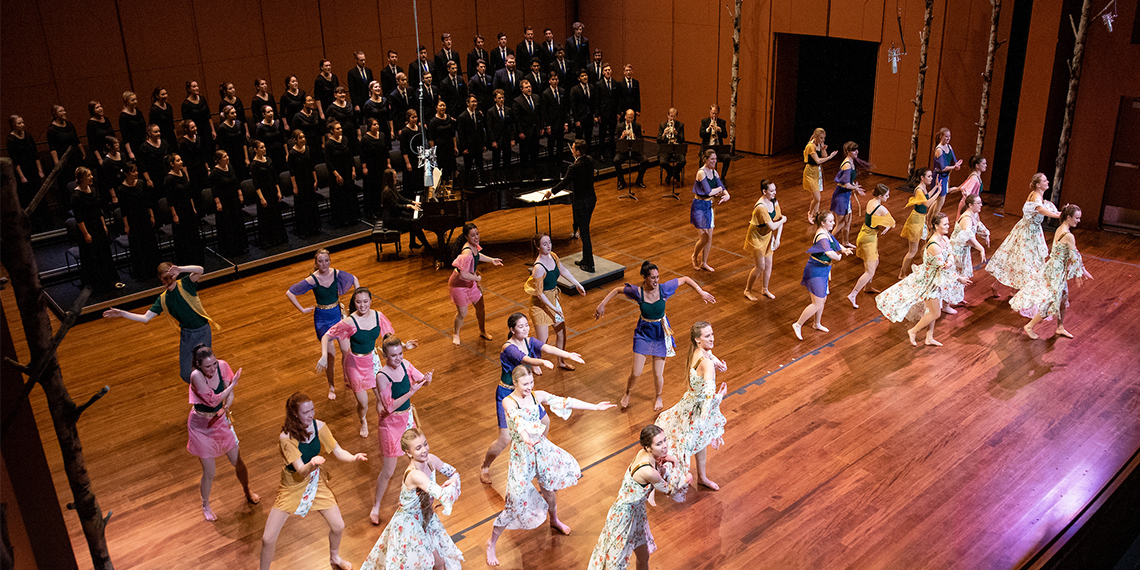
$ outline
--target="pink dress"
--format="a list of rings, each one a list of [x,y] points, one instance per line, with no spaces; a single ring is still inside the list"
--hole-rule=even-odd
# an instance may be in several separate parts
[[[354,345],[352,351],[345,353],[343,364],[346,384],[355,393],[376,387],[375,376],[380,364],[380,359],[375,350],[375,342],[365,354],[362,349]],[[351,337],[356,334],[358,330],[352,319],[338,323],[329,329],[330,338],[338,340],[348,338],[352,342]],[[388,319],[378,311],[373,311],[377,317],[378,338],[382,340],[385,335],[394,333],[394,328]]]
[[[481,247],[468,244],[463,249],[452,264],[455,269],[450,275],[448,284],[452,300],[458,307],[464,307],[478,301],[483,297],[478,282],[465,280],[460,277],[460,271],[475,274],[477,270]],[[471,255],[464,255],[464,251],[471,251]]]
[[[404,455],[399,442],[405,431],[418,426],[415,416],[415,411],[409,400],[398,408],[393,405],[394,401],[410,391],[411,384],[422,380],[425,376],[416,367],[406,360],[402,360],[402,371],[394,375],[389,375],[388,370],[382,367],[376,375],[384,374],[389,377],[391,382],[377,382],[380,402],[380,409],[378,423],[378,439],[384,457],[400,457]]]
[[[202,407],[219,408],[216,412],[202,412],[192,407],[188,419],[188,440],[187,449],[194,456],[208,459],[222,456],[238,444],[237,436],[224,409],[220,409],[225,400],[212,391],[198,394],[192,382],[189,387],[189,403]],[[218,371],[221,381],[219,392],[224,391],[232,382],[234,373],[226,361],[218,360]]]

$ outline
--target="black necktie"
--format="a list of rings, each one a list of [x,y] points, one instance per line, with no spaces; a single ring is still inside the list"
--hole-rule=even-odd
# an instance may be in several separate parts
[[[502,107],[498,107],[500,118],[501,121],[505,119],[504,111]]]
[[[532,111],[534,110],[534,107],[533,102],[529,96],[526,97],[529,106]]]
[[[627,87],[631,92],[632,90],[632,80],[627,80]]]

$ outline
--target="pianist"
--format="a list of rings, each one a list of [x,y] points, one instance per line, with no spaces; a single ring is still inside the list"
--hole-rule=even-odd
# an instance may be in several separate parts
[[[383,227],[409,233],[409,249],[415,249],[421,246],[425,248],[425,253],[434,253],[434,249],[429,245],[421,227],[412,223],[413,213],[421,209],[420,204],[406,198],[396,190],[396,171],[392,169],[386,169],[383,173],[382,210],[382,217]]]

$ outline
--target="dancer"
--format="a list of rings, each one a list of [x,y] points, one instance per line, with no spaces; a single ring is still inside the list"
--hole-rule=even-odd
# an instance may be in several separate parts
[[[835,226],[835,214],[829,211],[821,211],[816,214],[813,246],[807,250],[809,257],[805,266],[801,283],[809,292],[810,303],[804,309],[797,321],[791,325],[797,339],[802,340],[802,325],[814,316],[813,328],[825,333],[830,331],[820,323],[828,292],[832,263],[842,259],[842,255],[852,255],[853,248],[841,246],[831,233]]]
[[[367,421],[368,390],[376,390],[376,370],[375,365],[379,363],[379,358],[376,354],[376,341],[394,332],[392,324],[382,313],[371,309],[372,295],[369,289],[362,287],[355,289],[352,296],[349,315],[328,329],[321,339],[321,357],[317,365],[317,372],[325,371],[328,362],[331,340],[349,339],[350,351],[345,353],[343,362],[345,382],[356,396],[356,410],[361,422],[360,437],[367,437],[369,433]],[[414,339],[410,339],[404,347],[408,349],[415,348],[419,343]]]
[[[516,312],[508,317],[509,338],[502,348],[500,355],[501,372],[496,394],[496,412],[499,430],[498,438],[489,447],[480,470],[480,482],[491,485],[490,466],[510,442],[507,420],[503,406],[503,401],[515,388],[512,376],[513,369],[521,365],[530,366],[534,374],[541,374],[542,365],[553,370],[553,364],[542,358],[542,354],[554,354],[561,361],[568,359],[581,363],[585,362],[578,353],[570,353],[545,343],[540,339],[528,337],[530,329],[528,320],[524,314]],[[540,411],[540,419],[549,426],[544,409]]]
[[[804,149],[803,154],[805,165],[803,176],[803,188],[811,193],[812,197],[807,214],[808,223],[814,223],[815,215],[819,210],[823,188],[823,181],[821,165],[835,157],[838,151],[833,151],[827,155],[827,147],[825,143],[826,133],[823,128],[816,128]]]
[[[238,440],[228,414],[234,400],[234,391],[243,369],[234,373],[227,362],[216,359],[211,348],[202,344],[193,348],[194,363],[189,390],[189,402],[192,406],[188,419],[188,451],[200,459],[203,471],[200,486],[203,514],[207,521],[216,521],[217,517],[210,508],[210,494],[215,473],[215,458],[225,456],[235,468],[236,476],[241,484],[248,503],[257,505],[261,498],[250,490],[248,471],[239,451]]]
[[[1059,219],[1060,215],[1053,203],[1045,199],[1044,194],[1049,188],[1049,181],[1043,173],[1037,173],[1032,178],[1031,189],[1022,209],[1022,219],[1016,223],[1002,243],[991,256],[986,268],[1000,284],[1019,290],[1041,273],[1049,253],[1043,234],[1041,223],[1045,216]],[[994,290],[997,297],[997,286]]]
[[[879,262],[877,247],[878,234],[885,235],[888,230],[895,225],[895,221],[888,210],[883,204],[890,198],[889,188],[883,184],[878,184],[872,192],[873,196],[866,207],[864,220],[856,241],[856,256],[864,260],[864,272],[858,279],[852,291],[847,297],[854,308],[859,309],[856,299],[858,295],[863,288],[871,284]],[[880,292],[868,286],[868,292],[874,294]]]
[[[941,127],[938,134],[939,144],[935,147],[933,168],[936,176],[936,191],[937,197],[933,212],[941,212],[945,202],[946,197],[950,191],[949,184],[949,178],[950,172],[959,170],[963,162],[956,159],[953,149],[950,145],[951,132],[947,127]],[[933,213],[928,218],[928,222],[933,223]]]
[[[564,398],[542,391],[534,391],[534,378],[527,366],[518,366],[512,372],[514,391],[503,401],[512,439],[505,508],[494,521],[492,533],[486,547],[487,565],[499,566],[495,548],[498,538],[505,529],[534,529],[541,525],[549,513],[552,528],[568,536],[572,529],[558,518],[555,492],[575,485],[581,477],[581,470],[574,457],[548,440],[545,435],[547,428],[540,420],[544,404],[549,406],[551,412],[567,420],[574,409],[600,411],[611,409],[614,405],[606,401],[593,404],[569,397]],[[539,491],[530,482],[538,478]]]
[[[380,504],[396,466],[397,458],[401,455],[400,438],[406,430],[420,427],[410,397],[432,381],[434,371],[430,371],[425,375],[403,357],[403,343],[392,333],[383,338],[382,348],[385,364],[376,374],[376,386],[374,390],[378,403],[378,436],[383,459],[383,465],[377,480],[375,497],[370,519],[373,524],[379,524]]]
[[[1054,236],[1052,250],[1041,273],[1029,282],[1010,301],[1011,308],[1032,319],[1023,327],[1028,337],[1034,340],[1039,338],[1034,329],[1040,322],[1056,316],[1057,322],[1056,334],[1072,339],[1073,335],[1064,328],[1064,321],[1069,295],[1067,280],[1074,279],[1093,278],[1083,264],[1082,257],[1076,248],[1074,236],[1071,231],[1081,220],[1081,208],[1071,204],[1064,207],[1060,216],[1061,223]]]
[[[588,570],[626,570],[631,553],[635,556],[638,570],[648,570],[649,555],[657,548],[649,528],[645,504],[654,489],[683,500],[685,488],[692,482],[692,473],[682,475],[675,467],[677,460],[668,454],[669,443],[663,428],[650,424],[641,429],[639,440],[641,447],[623,477],[617,500],[611,507],[606,517],[606,522],[591,556]]]
[[[908,201],[907,206],[915,206],[900,230],[901,236],[908,240],[908,252],[905,254],[898,278],[902,279],[912,271],[912,263],[918,252],[919,242],[926,239],[927,235],[926,217],[931,205],[937,201],[937,194],[928,190],[933,181],[933,171],[928,168],[920,168],[914,172],[918,182],[914,190],[914,194]]]
[[[861,196],[866,194],[859,183],[855,182],[857,164],[865,167],[867,163],[858,159],[858,145],[851,140],[843,145],[845,157],[835,178],[836,185],[829,209],[836,214],[837,224],[842,227],[844,235],[843,244],[850,249],[855,247],[850,241],[850,232],[852,208],[851,203],[853,191]],[[855,209],[859,209],[860,205],[858,198],[855,198]]]
[[[206,313],[197,293],[197,283],[205,270],[199,265],[177,266],[169,262],[159,263],[157,270],[160,281],[166,290],[160,294],[151,307],[143,314],[134,313],[114,308],[107,309],[103,314],[104,319],[120,317],[144,324],[148,323],[156,316],[165,312],[171,319],[171,324],[180,330],[179,354],[180,374],[184,382],[189,383],[193,365],[192,348],[200,344],[212,347],[212,338],[211,327],[220,328]],[[176,290],[178,294],[168,294]]]
[[[691,205],[690,222],[698,229],[698,238],[692,257],[692,265],[695,270],[715,271],[707,262],[711,251],[714,226],[713,199],[719,196],[718,204],[723,203],[731,198],[716,170],[717,156],[714,150],[706,149],[702,154],[702,168],[698,170],[693,188],[695,196]]]
[[[713,355],[714,335],[710,322],[698,321],[691,327],[687,372],[689,388],[678,403],[660,414],[655,423],[663,429],[668,437],[669,454],[677,459],[675,467],[681,477],[690,473],[690,459],[696,457],[698,483],[715,491],[720,487],[707,477],[706,468],[707,447],[711,445],[716,450],[722,445],[726,419],[718,408],[727,390],[727,384],[723,382],[717,390],[715,380],[716,373],[727,371],[726,363]]]
[[[315,331],[318,339],[323,339],[328,330],[343,318],[339,296],[360,287],[358,279],[350,273],[331,268],[331,255],[327,249],[321,249],[316,252],[313,271],[304,279],[290,287],[286,292],[286,296],[296,309],[303,314],[313,313]],[[328,400],[336,399],[334,379],[335,363],[335,345],[329,345],[326,350],[334,355],[334,359],[330,360],[325,371],[329,387]],[[313,290],[314,299],[316,303],[314,307],[303,307],[296,297],[306,293]],[[351,353],[348,339],[338,339],[343,357]]]
[[[279,447],[284,463],[275,503],[267,518],[262,540],[260,570],[268,570],[273,560],[278,536],[287,518],[293,514],[305,517],[311,510],[320,513],[329,525],[330,565],[341,570],[351,570],[352,565],[339,556],[339,546],[345,525],[329,482],[328,470],[321,467],[326,461],[322,453],[329,453],[341,461],[348,462],[367,461],[366,453],[353,454],[341,448],[325,423],[315,419],[315,408],[312,399],[302,392],[296,392],[287,400],[285,422],[279,437]]]
[[[979,235],[984,239],[987,247],[990,243],[990,233],[978,217],[982,206],[982,201],[977,194],[972,194],[966,197],[965,205],[966,209],[955,224],[950,239],[952,250],[951,256],[955,264],[955,269],[958,274],[971,279],[974,274],[971,250],[976,249],[980,252],[982,264],[986,262],[986,256],[985,249],[978,240]],[[944,305],[943,310],[951,314],[958,312],[948,305]]]
[[[613,289],[596,308],[594,316],[596,320],[604,316],[606,304],[619,293],[638,305],[640,312],[638,321],[634,331],[633,346],[634,354],[632,368],[621,403],[622,410],[627,409],[633,387],[643,371],[647,357],[651,359],[656,391],[654,411],[661,411],[664,406],[661,398],[664,382],[663,374],[666,357],[674,356],[675,343],[668,319],[665,314],[667,299],[673,295],[682,283],[695,289],[705,303],[716,303],[715,297],[702,289],[695,281],[685,275],[662,283],[659,282],[659,270],[655,264],[645,260],[639,270],[644,282],[636,287],[628,283]]]
[[[535,326],[538,340],[546,344],[552,328],[555,334],[557,349],[565,350],[566,328],[563,310],[560,303],[559,277],[564,276],[574,285],[580,295],[586,296],[585,289],[572,273],[566,269],[556,254],[552,253],[552,244],[550,236],[544,232],[536,236],[535,241],[539,254],[532,268],[531,276],[527,280],[523,289],[530,297],[530,316]],[[557,363],[560,368],[571,371],[576,369],[568,363],[560,356]]]
[[[760,184],[762,193],[761,197],[755,204],[744,247],[745,251],[749,252],[754,256],[755,265],[748,275],[743,296],[752,301],[758,300],[752,289],[758,277],[762,276],[763,289],[760,293],[771,299],[775,299],[769,288],[774,252],[780,245],[783,227],[787,219],[782,214],[779,203],[776,199],[776,184],[767,179],[763,179]]]
[[[934,214],[935,236],[927,243],[921,268],[881,293],[876,300],[877,307],[891,322],[900,322],[904,319],[918,321],[907,333],[912,346],[917,346],[916,336],[919,331],[927,329],[925,343],[929,346],[942,346],[934,337],[935,324],[942,311],[943,303],[954,304],[962,302],[964,290],[963,286],[970,283],[970,279],[957,273],[951,254],[950,240],[948,236],[950,225],[948,217],[942,211]]]
[[[981,174],[987,170],[988,164],[986,159],[978,155],[974,155],[969,158],[968,164],[972,170],[970,174],[956,189],[961,191],[961,199],[957,209],[954,222],[957,223],[958,219],[966,209],[966,200],[970,195],[980,196],[983,189],[983,183],[981,179]]]
[[[464,558],[446,531],[433,508],[435,501],[439,501],[443,515],[450,515],[454,503],[460,495],[460,476],[457,470],[431,453],[425,435],[416,427],[404,432],[399,441],[401,449],[411,462],[404,473],[399,500],[400,505],[372,549],[360,570],[415,568],[461,569]],[[448,478],[442,485],[436,483],[436,472]]]
[[[468,311],[468,305],[474,305],[481,337],[486,340],[493,340],[493,336],[486,332],[484,303],[482,296],[482,276],[478,271],[479,261],[485,257],[495,266],[502,266],[502,259],[482,255],[481,251],[479,230],[474,223],[468,222],[463,227],[461,238],[453,247],[454,260],[452,265],[455,269],[451,274],[448,282],[451,298],[457,307],[457,314],[454,320],[454,330],[452,341],[454,345],[461,345],[460,331]]]

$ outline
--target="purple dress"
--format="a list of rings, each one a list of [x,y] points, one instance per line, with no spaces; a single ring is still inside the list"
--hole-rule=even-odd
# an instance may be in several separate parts
[[[623,294],[630,299],[637,302],[640,310],[640,315],[634,333],[634,352],[640,355],[662,357],[673,356],[676,345],[665,312],[667,299],[675,293],[679,285],[678,279],[673,279],[659,284],[660,297],[658,301],[651,303],[643,302],[643,293],[640,287],[626,283],[623,290]]]
[[[946,147],[946,150],[939,156],[934,159],[937,166],[935,173],[935,186],[939,191],[941,196],[946,196],[948,192],[949,168],[956,163],[956,158],[952,147]]]
[[[523,363],[523,357],[541,358],[542,354],[541,348],[545,344],[535,337],[527,337],[527,354],[523,354],[522,350],[510,343],[500,353],[501,375],[496,391],[496,411],[499,428],[504,429],[508,427],[506,415],[502,403],[507,396],[513,392],[514,388],[512,373],[515,368]],[[546,415],[545,409],[541,407],[540,418]]]
[[[851,190],[843,186],[845,184],[852,184],[856,177],[856,172],[853,164],[844,162],[834,179],[837,184],[832,197],[830,206],[830,210],[840,216],[844,216],[851,213]],[[846,166],[851,166],[851,168],[843,168]]]
[[[826,238],[822,237],[808,250],[809,258],[805,266],[801,284],[806,287],[811,295],[818,297],[826,297],[829,291],[828,284],[830,277],[832,259],[824,252],[833,251],[837,252],[841,251],[840,245],[833,236],[827,233]]]
[[[692,190],[695,195],[691,205],[690,223],[698,229],[714,228],[713,197],[709,195],[715,190],[722,187],[721,178],[714,173],[711,178],[707,177],[703,180],[695,182]]]
[[[314,294],[316,306],[313,312],[314,318],[314,324],[318,340],[320,340],[329,329],[340,321],[343,317],[339,303],[339,296],[345,294],[353,288],[354,276],[347,272],[334,270],[334,281],[327,287],[323,287],[318,284],[310,284],[306,278],[290,287],[288,291],[296,295],[301,295],[311,290]],[[311,273],[314,281],[316,283],[316,275]]]

